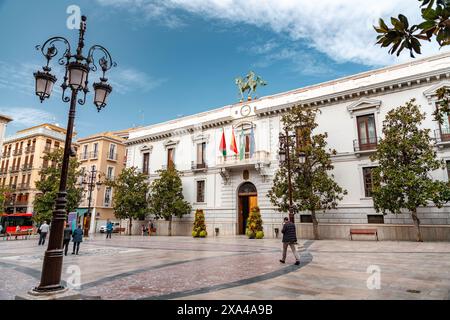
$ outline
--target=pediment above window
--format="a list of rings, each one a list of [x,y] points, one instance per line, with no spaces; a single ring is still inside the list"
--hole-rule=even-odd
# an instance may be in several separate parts
[[[208,134],[195,134],[193,135],[192,136],[192,141],[195,143],[204,143],[202,142],[208,143],[210,135]]]
[[[153,148],[153,146],[149,145],[144,145],[142,146],[138,149],[142,152],[151,152]]]
[[[164,144],[165,148],[169,148],[176,147],[176,146],[179,142],[179,140],[174,140],[170,139],[164,142]]]
[[[348,106],[347,109],[351,116],[372,113],[376,112],[378,113],[380,112],[381,102],[380,100],[364,98],[363,98]]]
[[[424,96],[428,98],[430,100],[436,100],[437,98],[437,93],[436,93],[439,89],[444,88],[450,89],[450,82],[448,81],[443,81],[431,87],[425,91],[423,92]]]

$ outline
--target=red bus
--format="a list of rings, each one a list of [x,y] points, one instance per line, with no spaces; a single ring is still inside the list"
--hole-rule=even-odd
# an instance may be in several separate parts
[[[19,226],[21,231],[27,231],[33,229],[32,213],[17,213],[13,214],[0,214],[0,223],[3,227],[1,233],[11,233],[16,231],[16,227]]]

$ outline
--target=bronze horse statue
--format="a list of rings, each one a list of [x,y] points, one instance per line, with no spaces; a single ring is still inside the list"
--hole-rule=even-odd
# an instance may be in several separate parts
[[[244,99],[244,93],[248,91],[248,98],[250,101],[252,93],[256,93],[256,90],[258,86],[264,86],[268,84],[262,79],[262,78],[258,76],[252,71],[250,71],[244,78],[240,77],[236,78],[235,82],[238,87],[239,92],[241,99],[241,103]]]

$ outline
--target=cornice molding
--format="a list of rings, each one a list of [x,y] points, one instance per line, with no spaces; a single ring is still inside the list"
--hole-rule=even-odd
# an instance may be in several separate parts
[[[346,101],[353,101],[357,99],[365,98],[370,99],[371,96],[382,94],[389,92],[394,92],[406,90],[412,87],[424,86],[437,81],[450,78],[450,68],[446,68],[444,69],[418,74],[393,80],[385,81],[370,85],[351,89],[335,93],[303,100],[299,100],[288,103],[256,110],[256,114],[260,117],[266,116],[279,113],[284,113],[296,105],[300,105],[302,107],[314,107],[318,108],[339,103]]]

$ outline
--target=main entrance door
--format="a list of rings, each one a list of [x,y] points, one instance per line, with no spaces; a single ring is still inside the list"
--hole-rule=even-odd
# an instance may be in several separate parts
[[[257,192],[256,187],[251,182],[246,182],[240,186],[238,190],[238,234],[245,234],[245,231],[249,214],[252,208],[257,206]]]

